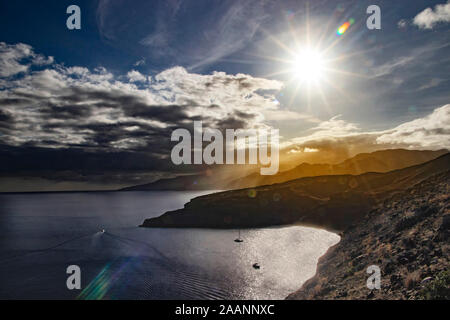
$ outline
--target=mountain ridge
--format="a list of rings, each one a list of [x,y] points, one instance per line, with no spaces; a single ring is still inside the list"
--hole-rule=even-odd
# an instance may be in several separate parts
[[[358,175],[336,175],[301,178],[282,183],[251,188],[221,192],[199,197],[192,200],[181,209],[167,212],[159,217],[145,220],[141,227],[162,227],[181,228],[185,227],[202,228],[248,228],[295,224],[299,224],[324,228],[331,231],[337,231],[345,229],[349,224],[353,223],[372,207],[386,198],[404,190],[436,174],[449,171],[450,166],[450,152],[433,160],[417,165],[384,173],[371,172]]]
[[[300,164],[292,169],[284,171],[272,176],[262,176],[258,173],[254,173],[246,176],[235,179],[215,179],[209,175],[202,174],[178,176],[174,178],[162,179],[149,183],[123,188],[119,191],[184,191],[191,190],[195,191],[204,190],[229,190],[260,186],[284,182],[302,177],[328,175],[359,174],[367,172],[386,172],[407,167],[425,162],[436,158],[448,152],[444,149],[435,151],[425,150],[388,149],[376,151],[371,153],[361,153],[356,155],[337,164],[328,164],[324,163],[314,164],[304,162]]]
[[[387,172],[423,163],[436,158],[448,152],[447,150],[443,149],[435,151],[423,150],[389,149],[366,153],[360,153],[337,164],[331,164],[321,163],[317,164],[303,163],[289,170],[285,171],[273,176],[261,176],[257,174],[252,174],[246,177],[237,179],[233,181],[228,185],[230,189],[252,187],[284,182],[304,177],[313,176],[333,175],[356,174],[360,174],[368,172]]]

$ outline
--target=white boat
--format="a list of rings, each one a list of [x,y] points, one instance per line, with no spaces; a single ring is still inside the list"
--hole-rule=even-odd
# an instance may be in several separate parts
[[[239,229],[239,234],[238,238],[233,241],[237,243],[242,243],[243,241],[241,238],[240,232],[241,233]]]

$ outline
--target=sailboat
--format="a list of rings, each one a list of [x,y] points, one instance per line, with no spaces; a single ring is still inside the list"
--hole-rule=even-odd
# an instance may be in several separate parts
[[[241,238],[241,231],[239,228],[239,234],[238,238],[233,241],[237,243],[242,243],[243,241]]]

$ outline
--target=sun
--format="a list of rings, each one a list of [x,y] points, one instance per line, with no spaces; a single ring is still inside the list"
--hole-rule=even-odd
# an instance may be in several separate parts
[[[293,73],[295,77],[303,82],[310,83],[316,83],[320,81],[324,76],[325,68],[325,63],[324,59],[322,55],[319,51],[309,48],[305,48],[298,53],[293,61]]]
[[[348,77],[364,79],[372,79],[369,76],[343,69],[348,64],[348,60],[377,48],[352,52],[343,47],[337,47],[345,37],[351,25],[355,23],[355,19],[350,19],[335,31],[332,25],[333,19],[330,19],[328,24],[320,30],[311,25],[309,15],[309,1],[306,1],[305,17],[301,20],[307,23],[302,26],[295,21],[288,19],[287,31],[279,36],[262,29],[262,31],[270,42],[270,47],[264,48],[265,52],[272,53],[254,56],[272,62],[273,71],[262,75],[265,78],[275,78],[285,83],[285,89],[281,96],[290,95],[288,99],[284,98],[282,103],[288,107],[295,107],[295,104],[306,102],[306,109],[311,111],[312,103],[317,103],[317,98],[321,99],[328,111],[332,115],[332,106],[327,98],[327,93],[335,92],[349,100],[353,99],[340,84]],[[253,64],[253,60],[244,60],[238,62]],[[272,45],[276,45],[276,50],[272,50]],[[298,94],[302,96],[301,100],[297,99]],[[273,56],[273,52],[280,53]],[[280,103],[277,99],[275,103]]]

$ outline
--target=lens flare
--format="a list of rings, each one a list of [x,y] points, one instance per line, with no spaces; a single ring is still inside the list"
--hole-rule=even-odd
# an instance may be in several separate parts
[[[257,191],[255,189],[252,189],[248,190],[248,197],[251,198],[256,198],[257,194]]]
[[[354,24],[355,20],[352,18],[337,29],[337,35],[342,35],[348,30],[350,26]]]

